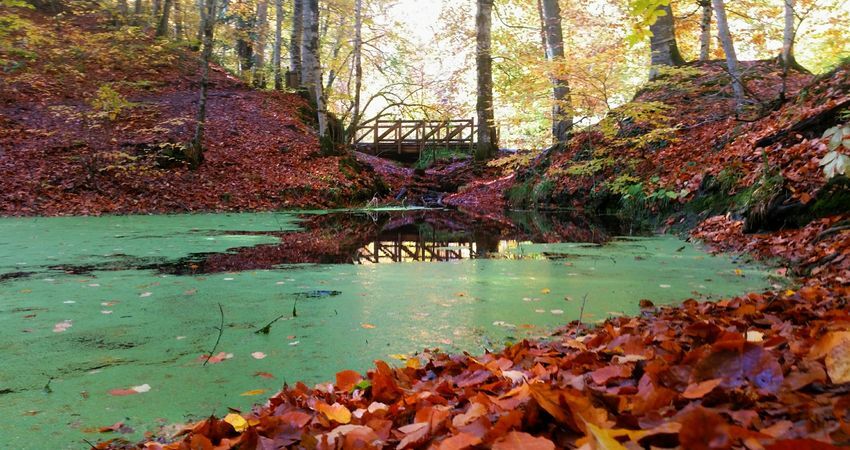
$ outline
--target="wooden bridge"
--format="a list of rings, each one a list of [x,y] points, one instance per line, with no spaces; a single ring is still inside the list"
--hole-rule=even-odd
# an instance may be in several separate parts
[[[476,127],[474,119],[436,121],[426,120],[378,120],[371,122],[368,126],[359,127],[355,133],[353,145],[359,151],[378,156],[388,156],[392,154],[407,156],[418,156],[427,148],[439,148],[468,149],[470,153],[474,150]]]

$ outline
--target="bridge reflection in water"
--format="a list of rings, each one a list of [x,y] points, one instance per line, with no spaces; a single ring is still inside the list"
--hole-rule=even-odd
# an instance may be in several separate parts
[[[436,262],[482,258],[494,253],[499,253],[505,245],[505,241],[500,241],[498,237],[488,236],[473,236],[455,235],[441,239],[438,233],[419,233],[414,232],[383,232],[378,238],[367,243],[359,248],[354,256],[354,263],[363,264],[395,263],[402,262]]]

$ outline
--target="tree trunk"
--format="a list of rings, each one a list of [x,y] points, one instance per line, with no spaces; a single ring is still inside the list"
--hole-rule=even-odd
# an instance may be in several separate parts
[[[324,138],[327,133],[327,113],[324,100],[319,48],[319,15],[318,0],[304,0],[302,56],[303,60],[302,69],[302,84],[307,89],[311,102],[316,106],[319,128],[319,137]]]
[[[213,47],[214,28],[216,17],[216,0],[205,0],[203,20],[203,48],[201,54],[201,86],[196,123],[195,133],[192,141],[186,150],[186,156],[189,163],[190,167],[194,169],[200,166],[203,161],[203,153],[204,151],[203,142],[205,127],[209,79],[209,66],[212,55]]]
[[[293,7],[290,46],[290,74],[287,81],[290,88],[296,89],[302,87],[302,56],[301,52],[304,30],[304,0],[293,0]]]
[[[162,14],[159,21],[156,32],[156,37],[164,37],[168,35],[169,23],[169,18],[173,0],[164,0],[162,8]]]
[[[783,44],[781,56],[781,60],[785,68],[788,69],[796,66],[797,64],[793,52],[793,47],[795,36],[795,15],[794,17],[795,0],[784,0],[784,21]]]
[[[135,0],[134,3],[134,15],[140,15],[142,12],[142,0]]]
[[[355,80],[353,112],[352,118],[350,126],[349,141],[353,140],[357,131],[359,125],[361,112],[360,108],[362,84],[362,61],[361,57],[362,51],[362,0],[355,0],[355,34],[353,46],[353,53],[354,75]]]
[[[332,50],[331,60],[335,62],[338,57],[342,47],[343,40],[345,36],[347,21],[347,17],[343,15],[339,20],[337,32]],[[337,74],[333,67],[329,71],[326,83],[326,91],[330,91],[335,80],[336,80]]]
[[[282,30],[282,25],[284,13],[283,6],[283,0],[275,0],[275,38],[273,50],[273,57],[274,89],[277,90],[282,90],[283,86],[282,74],[281,74]]]
[[[572,107],[568,80],[554,73],[551,77],[553,86],[552,135],[555,142],[560,145],[565,142],[573,125],[573,120],[571,114]],[[546,50],[547,59],[553,64],[564,63],[564,49],[559,0],[543,0],[542,7],[544,22]]]
[[[493,0],[477,0],[476,23],[476,45],[477,81],[477,102],[476,107],[478,123],[477,138],[477,146],[475,154],[475,159],[481,161],[494,157],[498,147],[493,108],[492,57],[491,52],[491,29]]]
[[[152,16],[155,20],[158,16],[159,18],[161,8],[162,0],[152,0]]]
[[[257,13],[255,31],[256,32],[254,58],[252,69],[252,83],[254,87],[261,88],[265,87],[266,83],[265,76],[265,68],[266,60],[265,56],[266,38],[268,19],[268,0],[259,0],[257,4]]]
[[[173,5],[175,16],[175,35],[176,39],[181,40],[185,39],[185,34],[184,15],[183,6],[180,0],[174,0],[174,5]]]
[[[711,19],[712,15],[711,0],[701,0],[700,5],[702,9],[702,16],[700,26],[700,52],[699,61],[708,61],[710,56],[711,34]]]
[[[744,101],[744,91],[733,41],[728,25],[726,17],[724,0],[712,0],[713,7],[715,12],[718,34],[720,40],[726,57],[727,65],[727,69],[732,79],[732,84],[736,105],[736,109],[740,114]]]
[[[129,14],[129,8],[128,1],[126,0],[118,0],[118,8],[119,14],[125,17]]]
[[[675,33],[675,24],[672,9],[668,3],[657,8],[664,12],[650,27],[650,31],[652,35],[650,39],[651,59],[650,79],[657,77],[659,66],[680,66],[685,62],[678,48]]]
[[[199,20],[196,37],[196,41],[201,44],[203,40],[204,27],[205,7],[204,0],[195,0],[196,5],[198,9]]]
[[[253,40],[251,36],[254,30],[255,15],[251,15],[247,17],[243,14],[236,13],[235,18],[236,38],[235,47],[238,60],[238,72],[239,76],[245,78],[250,74],[253,66],[254,56]],[[243,4],[248,0],[238,0],[239,5]]]

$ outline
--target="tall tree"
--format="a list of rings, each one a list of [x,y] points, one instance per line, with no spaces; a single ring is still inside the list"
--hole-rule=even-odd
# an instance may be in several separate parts
[[[736,103],[736,110],[740,113],[743,106],[744,100],[744,90],[742,82],[733,40],[729,29],[725,11],[725,5],[723,0],[712,0],[714,10],[716,18],[718,32],[718,36],[720,40],[726,57],[727,69],[732,80],[733,91]]]
[[[183,40],[185,37],[185,33],[184,14],[183,5],[180,0],[173,0],[173,6],[175,17],[175,37],[179,40]]]
[[[173,0],[164,0],[161,17],[159,19],[158,25],[156,31],[156,36],[163,37],[168,35],[169,25],[169,19],[171,8],[172,8]]]
[[[243,77],[248,76],[246,72],[252,69],[254,61],[254,49],[252,35],[256,16],[254,15],[253,10],[249,9],[246,0],[237,0],[235,5],[236,51],[239,63],[238,68],[238,73]]]
[[[282,90],[283,84],[281,69],[282,37],[282,26],[284,14],[283,0],[275,0],[275,39],[273,49],[273,55],[272,59],[274,78],[274,90]]]
[[[252,84],[256,87],[265,87],[266,83],[265,76],[265,69],[266,59],[265,55],[266,39],[268,20],[268,0],[258,0],[257,4],[257,8],[254,45],[254,59],[252,67]]]
[[[702,15],[700,25],[700,52],[699,61],[707,61],[710,55],[711,35],[711,21],[712,13],[711,0],[700,0],[699,5],[702,10]]]
[[[781,60],[785,69],[796,68],[799,67],[794,57],[793,48],[796,32],[795,23],[795,0],[784,0],[784,21],[783,44],[781,56]]]
[[[477,138],[477,146],[474,158],[479,161],[491,158],[496,154],[498,146],[494,115],[492,70],[491,37],[492,15],[493,0],[477,0],[476,23],[476,55],[477,77],[477,102],[476,107],[478,123]]]
[[[678,48],[675,33],[675,21],[669,1],[661,3],[656,9],[656,13],[660,14],[654,22],[650,26],[651,37],[650,38],[651,60],[650,79],[654,79],[658,74],[658,66],[680,66],[685,62]]]
[[[568,80],[556,69],[551,76],[553,86],[552,135],[555,142],[561,144],[566,141],[573,125],[573,121],[571,113],[572,107]],[[549,62],[555,65],[564,63],[564,49],[561,14],[558,0],[542,0],[542,13],[544,21],[546,55]]]
[[[363,72],[362,69],[362,0],[355,0],[355,33],[353,47],[353,58],[355,86],[354,88],[353,113],[348,135],[349,140],[354,137],[360,122],[361,111],[360,108]]]
[[[307,0],[293,0],[293,7],[290,46],[290,70],[287,81],[288,87],[293,88],[300,88],[302,84],[302,56],[301,52],[304,32],[304,2]]]
[[[324,138],[327,133],[327,112],[324,98],[319,48],[319,13],[318,0],[305,0],[303,8],[303,38],[301,51],[302,55],[302,70],[301,77],[303,86],[308,92],[311,102],[315,105],[317,112],[320,138]]]
[[[203,39],[203,44],[201,55],[201,85],[196,122],[196,127],[193,139],[187,148],[185,154],[191,168],[198,168],[204,159],[203,154],[204,150],[203,141],[205,130],[207,100],[208,98],[209,74],[209,67],[213,49],[214,39],[214,30],[217,12],[216,11],[216,0],[205,0],[202,19]]]

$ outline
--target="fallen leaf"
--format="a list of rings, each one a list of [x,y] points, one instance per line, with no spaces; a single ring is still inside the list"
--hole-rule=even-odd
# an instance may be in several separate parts
[[[235,431],[239,433],[243,432],[247,429],[249,425],[247,420],[239,414],[233,413],[229,413],[224,417],[223,421],[231,425]]]
[[[316,402],[315,410],[325,415],[330,420],[336,421],[341,424],[348,424],[351,420],[352,414],[345,406],[335,402],[333,405],[329,405],[323,402]]]
[[[266,389],[253,389],[255,390],[251,390],[241,393],[240,396],[255,396],[260,395],[266,392]]]
[[[492,447],[493,450],[554,450],[555,446],[553,442],[548,439],[541,437],[535,437],[527,433],[515,431],[511,431],[502,438],[494,443]]]
[[[709,393],[723,382],[723,378],[716,378],[698,383],[690,384],[682,394],[682,397],[689,399],[700,399]]]

